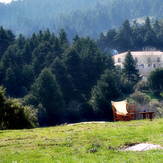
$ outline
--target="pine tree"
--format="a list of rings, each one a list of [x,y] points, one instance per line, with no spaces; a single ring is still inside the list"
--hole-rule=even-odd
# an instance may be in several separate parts
[[[91,98],[90,103],[92,106],[95,112],[99,115],[106,118],[111,118],[112,116],[111,101],[117,99],[119,96],[119,91],[117,86],[117,82],[114,77],[114,72],[112,71],[106,70],[104,74],[102,75],[101,76],[100,80],[98,80],[97,85],[94,86],[91,93],[92,94]]]
[[[83,77],[84,73],[83,75],[83,69],[82,60],[80,56],[75,50],[74,48],[70,48],[66,50],[64,54],[64,62],[66,66],[67,72],[71,77],[72,81],[73,88],[72,92],[73,90],[72,99],[77,98],[78,95],[79,97],[82,91],[82,87]]]
[[[70,75],[67,75],[67,68],[63,61],[58,58],[60,57],[56,57],[50,67],[52,73],[55,74],[56,78],[57,81],[60,86],[62,94],[63,94],[64,99],[66,103],[68,103],[72,97],[72,91],[73,91],[71,78],[70,79]]]
[[[122,70],[124,74],[128,80],[129,81],[133,84],[136,84],[139,80],[139,71],[136,67],[136,63],[131,54],[130,50],[128,50],[128,52],[125,57],[123,64],[123,68]]]
[[[67,38],[67,34],[64,29],[61,29],[60,33],[59,34],[59,44],[61,47],[63,52],[65,52],[63,51],[69,47],[68,39]]]
[[[49,69],[46,68],[42,70],[39,76],[35,81],[33,85],[31,87],[31,94],[32,96],[37,98],[38,100],[38,105],[40,102],[45,109],[46,109],[48,117],[49,117],[49,125],[53,125],[57,122],[59,114],[61,113],[64,106],[64,102],[63,97],[61,93],[60,88],[56,80],[54,75],[53,75]]]
[[[128,49],[131,48],[132,44],[132,30],[130,26],[130,24],[128,20],[126,20],[122,23],[122,27],[120,27],[117,34],[114,38],[114,43],[116,46],[118,51],[123,51]]]

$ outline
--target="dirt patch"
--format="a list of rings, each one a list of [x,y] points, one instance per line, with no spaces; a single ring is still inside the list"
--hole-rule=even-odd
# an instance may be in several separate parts
[[[79,125],[77,124],[82,124],[95,123],[107,123],[104,121],[92,121],[90,122],[82,122],[78,123],[68,124],[68,126]]]

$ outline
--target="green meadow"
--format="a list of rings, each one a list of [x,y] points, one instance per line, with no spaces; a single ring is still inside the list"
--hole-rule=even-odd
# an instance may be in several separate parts
[[[162,163],[163,159],[163,150],[152,150],[140,152],[141,151],[123,151],[124,148],[135,144],[142,143],[149,143],[158,144],[163,146],[163,119],[154,119],[153,121],[149,121],[149,118],[145,120],[139,120],[127,122],[123,122],[89,123],[79,123],[72,125],[65,124],[59,126],[39,128],[32,129],[14,130],[0,130],[0,163],[106,163]]]

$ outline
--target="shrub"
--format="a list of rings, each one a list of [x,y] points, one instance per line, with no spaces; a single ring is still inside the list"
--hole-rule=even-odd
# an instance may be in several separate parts
[[[33,110],[29,107],[25,106],[16,99],[7,99],[5,96],[5,89],[2,88],[4,87],[0,87],[0,129],[16,129],[29,128],[36,127],[37,125],[37,115],[36,117],[37,111],[35,110]]]
[[[139,91],[135,91],[134,93],[130,95],[130,98],[134,100],[136,102],[141,104],[145,104],[149,103],[150,99],[149,98],[146,94]]]
[[[127,94],[133,93],[133,84],[124,77],[122,76],[120,79],[119,85],[119,89],[120,89],[122,93]]]
[[[69,121],[71,122],[82,121],[83,108],[81,107],[81,103],[73,100],[74,101],[70,101],[68,104],[68,108],[67,106],[66,113],[68,115],[66,115]]]
[[[149,86],[148,82],[144,81],[140,81],[140,83],[139,81],[135,87],[136,90],[141,91],[148,91],[149,90]]]
[[[137,119],[141,119],[142,117],[139,112],[143,112],[144,110],[148,111],[152,111],[155,112],[153,116],[153,118],[162,118],[163,116],[163,101],[161,102],[156,102],[152,101],[151,103],[142,104],[138,103],[134,103],[136,110],[135,108],[136,112],[136,117]]]

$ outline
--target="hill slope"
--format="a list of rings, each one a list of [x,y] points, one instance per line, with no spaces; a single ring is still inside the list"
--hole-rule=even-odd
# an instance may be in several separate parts
[[[155,162],[162,162],[163,152],[162,150],[154,150],[139,152],[128,152],[121,150],[124,147],[129,146],[140,143],[150,143],[163,145],[163,141],[162,136],[163,130],[162,123],[163,125],[162,119],[158,119],[152,121],[146,120],[123,122],[108,123],[100,124],[96,123],[90,124],[78,124],[71,126],[66,125],[53,127],[43,128],[38,128],[30,130],[8,130],[0,131],[0,152],[1,154],[0,161],[4,163],[13,162],[26,162],[30,163],[37,162],[47,162],[45,163],[54,162],[74,163],[78,162],[93,163],[107,162],[111,163],[115,162],[118,163],[125,162],[140,163],[144,163]]]
[[[38,33],[39,29],[44,30],[47,28],[56,33],[61,29],[59,28],[64,28],[68,34],[70,40],[74,37],[76,33],[83,36],[89,35],[93,38],[97,38],[100,32],[104,32],[111,28],[118,28],[125,19],[134,19],[142,17],[151,16],[158,19],[163,17],[163,0],[148,0],[148,4],[145,0],[126,0],[122,1],[116,0],[90,0],[92,1],[84,0],[29,0],[17,1],[13,1],[9,4],[0,3],[0,24],[5,28],[10,28],[17,36],[20,32],[27,36],[34,32]]]

